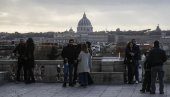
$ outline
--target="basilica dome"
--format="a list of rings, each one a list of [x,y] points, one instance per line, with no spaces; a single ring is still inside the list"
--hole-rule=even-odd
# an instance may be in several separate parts
[[[83,16],[83,17],[78,23],[77,32],[80,33],[85,32],[83,33],[93,32],[93,28],[89,19],[87,18],[85,12]]]

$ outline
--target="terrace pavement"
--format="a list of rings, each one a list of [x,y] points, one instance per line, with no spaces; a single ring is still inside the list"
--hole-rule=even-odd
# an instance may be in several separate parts
[[[2,85],[0,85],[0,97],[170,97],[170,84],[165,84],[165,93],[160,95],[157,87],[156,93],[155,95],[147,93],[144,94],[139,91],[141,87],[141,84],[127,85],[129,84],[119,85],[92,85],[85,88],[79,87],[79,85],[77,85],[74,87],[68,87],[64,88],[62,87],[62,83],[41,83],[27,84],[21,83],[17,84],[13,83],[6,83]],[[158,85],[157,86],[158,88]]]

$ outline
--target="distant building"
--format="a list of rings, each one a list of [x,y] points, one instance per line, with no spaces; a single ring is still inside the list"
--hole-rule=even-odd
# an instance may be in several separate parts
[[[89,19],[87,18],[85,13],[84,12],[83,18],[78,22],[77,33],[89,33],[93,32],[93,28],[91,23]]]
[[[151,43],[156,40],[160,40],[162,38],[166,38],[168,34],[170,37],[170,31],[162,31],[158,25],[155,30],[151,31],[150,30],[152,29],[148,29],[137,31],[130,31],[132,30],[126,31],[121,31],[120,28],[117,28],[116,31],[107,31],[93,32],[93,27],[90,20],[87,17],[85,13],[84,13],[82,18],[79,21],[77,27],[77,32],[75,32],[71,27],[70,29],[65,31],[66,32],[59,33],[55,33],[54,36],[54,42],[56,42],[60,44],[63,44],[68,43],[69,39],[75,39],[77,43],[78,42],[83,42],[88,41],[92,43],[92,44],[101,43],[115,43],[113,44],[122,43],[126,43],[132,39],[136,39],[138,43],[142,44],[145,43]]]
[[[74,39],[78,42],[83,42],[88,41],[93,43],[102,42],[108,42],[108,34],[107,34],[104,32],[96,32],[98,33],[93,32],[93,28],[91,23],[89,19],[87,18],[85,13],[84,12],[82,19],[80,19],[80,21],[78,23],[77,30],[77,34],[71,27],[69,30],[62,33],[57,33],[54,35],[55,41],[62,44],[64,43],[68,43],[69,39]]]

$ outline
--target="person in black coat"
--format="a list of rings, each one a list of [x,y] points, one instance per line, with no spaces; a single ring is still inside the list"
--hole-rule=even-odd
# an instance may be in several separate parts
[[[159,48],[159,41],[156,40],[154,43],[154,45],[153,49],[149,52],[148,59],[150,63],[149,63],[151,67],[151,88],[150,92],[151,94],[155,94],[156,88],[155,84],[156,82],[157,75],[158,75],[159,83],[159,90],[160,94],[164,94],[164,84],[163,77],[164,79],[164,74],[163,65],[165,61],[166,63],[167,57],[165,51]]]
[[[69,42],[69,44],[65,47],[63,48],[61,56],[63,57],[64,61],[64,78],[63,87],[67,87],[66,86],[68,75],[69,73],[69,86],[73,86],[73,78],[72,80],[74,66],[77,59],[76,56],[76,49],[74,45],[74,39],[70,39]]]
[[[151,67],[149,62],[148,57],[149,52],[146,52],[145,54],[146,58],[144,64],[144,71],[145,69],[144,77],[143,81],[142,88],[140,91],[143,93],[148,92],[150,92],[151,78]]]
[[[133,80],[134,75],[135,63],[135,50],[134,50],[132,42],[129,42],[127,45],[126,49],[125,50],[125,55],[124,62],[127,66],[128,70],[128,82],[129,84],[133,84],[134,83]]]
[[[136,41],[137,40],[133,39],[131,41],[133,45],[134,55],[134,61],[135,65],[133,66],[135,66],[134,73],[135,79],[136,81],[134,82],[139,83],[139,60],[141,60],[141,52],[139,47],[136,43]]]
[[[35,82],[33,71],[34,65],[34,47],[35,49],[34,43],[32,38],[28,38],[28,40],[26,42],[26,53],[27,59],[25,67],[26,73],[26,83],[31,83]]]
[[[20,78],[20,73],[23,67],[25,66],[26,62],[26,45],[23,39],[20,39],[20,42],[16,47],[13,52],[16,57],[17,55],[18,59],[17,69],[16,80],[17,82],[22,80]],[[26,80],[26,76],[25,73],[26,75],[25,71],[26,71],[24,67],[24,80]]]

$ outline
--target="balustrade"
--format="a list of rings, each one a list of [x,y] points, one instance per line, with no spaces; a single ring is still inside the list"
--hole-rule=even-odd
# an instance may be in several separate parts
[[[93,59],[91,74],[92,78],[93,78],[95,83],[100,84],[107,84],[112,83],[110,84],[119,83],[123,83],[124,78],[123,74],[124,75],[125,68],[124,67],[123,61],[103,61],[100,59]],[[63,80],[63,60],[35,60],[35,63],[34,74],[36,82],[62,82]],[[16,77],[17,64],[17,60],[0,60],[0,71],[8,72],[6,76],[5,74],[5,79],[7,79],[10,81],[14,81]],[[165,64],[165,82],[170,82],[170,71],[169,73],[170,67],[170,60],[168,60]],[[23,72],[22,74],[22,79],[23,77]]]

